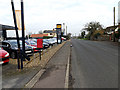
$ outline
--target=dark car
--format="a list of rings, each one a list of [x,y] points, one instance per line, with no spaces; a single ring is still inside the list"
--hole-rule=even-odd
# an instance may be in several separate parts
[[[2,43],[1,46],[2,44],[2,48],[8,52],[9,52],[11,58],[15,59],[17,56],[17,52],[18,48],[17,44],[17,40],[8,40],[0,42]],[[33,48],[25,44],[25,52],[27,56],[33,55]],[[22,41],[20,41],[20,47],[22,50]]]

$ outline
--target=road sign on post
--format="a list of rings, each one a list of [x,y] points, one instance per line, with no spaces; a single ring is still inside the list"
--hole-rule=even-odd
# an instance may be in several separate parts
[[[56,30],[57,36],[57,44],[61,44],[62,41],[61,36],[61,32],[62,24],[57,24],[56,28],[57,26]]]
[[[15,25],[16,35],[18,47],[18,53],[17,51],[18,56],[17,60],[18,58],[17,62],[18,60],[18,69],[20,69],[20,63],[19,59],[20,53],[20,46],[19,37],[17,24],[15,11],[14,4],[13,0],[11,0],[12,9],[14,22]]]
[[[12,5],[13,19],[14,19],[15,29],[16,31],[17,44],[18,44],[18,51],[17,51],[17,54],[18,54],[17,59],[18,59],[18,69],[20,69],[20,65],[21,65],[21,69],[23,69],[23,58],[26,58],[28,61],[30,61],[30,58],[29,57],[27,57],[27,55],[25,54],[25,50],[21,50],[21,48],[20,48],[20,42],[19,41],[20,41],[19,34],[18,34],[18,26],[17,26],[16,13],[15,13],[14,3],[13,0],[11,0],[11,5]],[[22,3],[21,3],[21,8],[22,8],[22,10],[21,9],[22,13],[23,13],[23,0],[21,0]],[[23,16],[22,17],[21,19],[22,19],[22,24],[24,24],[24,19]],[[22,29],[25,30],[23,29],[24,25],[22,25]],[[19,60],[21,58],[21,64],[20,64],[20,60]],[[23,34],[25,34],[23,33]],[[23,15],[23,14],[22,14]],[[24,36],[24,35],[23,35]],[[23,40],[23,39],[22,39]],[[25,43],[24,43],[25,44]]]

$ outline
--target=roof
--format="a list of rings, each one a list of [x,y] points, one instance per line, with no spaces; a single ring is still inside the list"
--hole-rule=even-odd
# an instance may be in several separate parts
[[[111,26],[107,27],[105,31],[107,32],[111,32],[112,31],[118,27],[118,25],[114,26]]]
[[[56,31],[54,30],[44,30],[43,34],[44,33],[56,33]]]
[[[31,37],[41,37],[48,36],[48,34],[32,34]]]
[[[0,24],[1,27],[2,25],[2,30],[15,30],[15,27],[7,25],[4,25]],[[0,30],[1,30],[1,29],[0,28]]]

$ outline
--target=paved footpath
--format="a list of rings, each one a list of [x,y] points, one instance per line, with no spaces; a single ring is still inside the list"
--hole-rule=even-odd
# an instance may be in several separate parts
[[[40,77],[39,81],[35,84],[33,88],[64,88],[65,84],[65,79],[66,69],[69,53],[70,55],[70,42],[67,42],[55,55],[51,58],[50,62],[46,65],[45,70],[46,68],[46,72],[41,76],[43,77]]]

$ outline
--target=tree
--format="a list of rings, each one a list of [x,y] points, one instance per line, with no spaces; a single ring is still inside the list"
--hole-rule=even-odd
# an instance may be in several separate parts
[[[30,38],[30,37],[32,34],[32,32],[29,32],[27,36],[26,37],[26,38]]]
[[[69,40],[71,37],[71,33],[69,33],[66,35],[66,39]]]
[[[96,33],[95,35],[94,33],[94,38],[98,39],[98,38],[101,34],[100,33]]]
[[[81,38],[84,38],[85,36],[85,31],[81,32]]]
[[[98,22],[90,22],[86,24],[84,29],[82,29],[88,31],[90,36],[89,39],[91,38],[93,34],[96,30],[100,30],[103,29],[103,25],[102,25]]]
[[[38,34],[42,34],[43,33],[41,29],[38,33]]]

